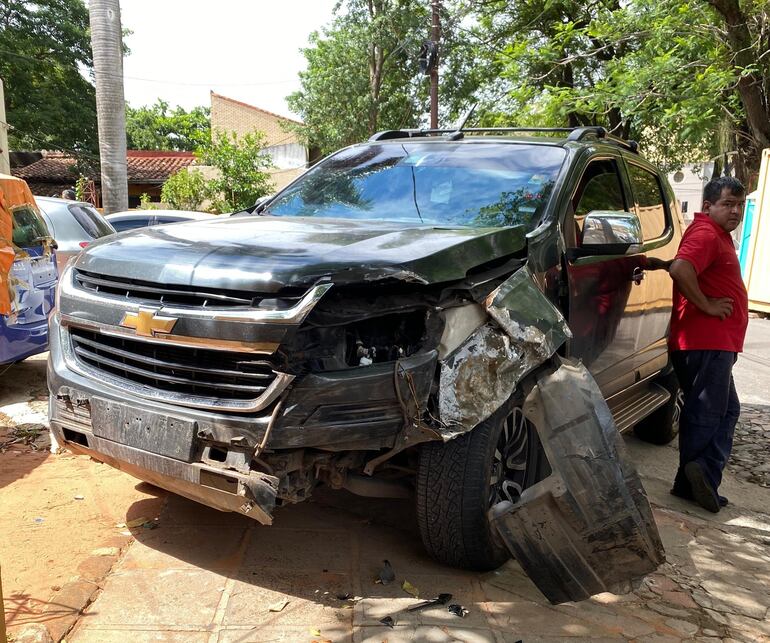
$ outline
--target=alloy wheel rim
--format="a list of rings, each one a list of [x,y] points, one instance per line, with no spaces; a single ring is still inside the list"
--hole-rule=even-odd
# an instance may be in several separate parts
[[[522,492],[527,485],[530,445],[529,425],[521,407],[515,407],[505,419],[494,452],[490,480],[489,507],[501,501],[517,502]]]

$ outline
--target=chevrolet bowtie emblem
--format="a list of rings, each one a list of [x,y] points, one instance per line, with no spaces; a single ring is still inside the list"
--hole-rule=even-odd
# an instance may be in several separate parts
[[[150,337],[160,333],[169,333],[173,328],[177,320],[175,317],[167,317],[158,315],[156,310],[150,309],[140,309],[137,313],[127,312],[124,315],[120,325],[124,327],[135,329],[137,335]]]

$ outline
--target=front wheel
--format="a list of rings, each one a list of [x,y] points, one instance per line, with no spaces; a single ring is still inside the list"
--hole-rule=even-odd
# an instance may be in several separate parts
[[[488,516],[488,510],[501,499],[516,502],[524,489],[543,477],[547,465],[534,428],[524,416],[522,408],[522,397],[518,392],[489,418],[467,433],[445,443],[433,442],[424,444],[420,451],[417,485],[417,516],[423,542],[429,553],[440,562],[453,566],[479,571],[494,570],[510,558],[510,553],[493,532]]]

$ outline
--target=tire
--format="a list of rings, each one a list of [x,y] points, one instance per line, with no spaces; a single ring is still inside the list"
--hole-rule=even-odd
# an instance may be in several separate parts
[[[683,395],[674,372],[671,371],[659,379],[657,383],[667,389],[671,396],[665,405],[655,410],[648,416],[634,426],[634,434],[644,441],[658,445],[665,445],[669,443],[678,435],[680,418],[683,405]]]
[[[517,393],[489,418],[467,433],[445,443],[433,442],[421,445],[416,490],[418,523],[424,545],[431,556],[443,564],[478,571],[488,571],[498,567],[512,556],[492,529],[487,512],[493,504],[505,498],[515,502],[522,489],[536,482],[547,465],[534,428],[524,417],[521,409],[522,397]],[[507,444],[508,458],[502,458],[500,446]],[[503,459],[516,468],[505,469]]]

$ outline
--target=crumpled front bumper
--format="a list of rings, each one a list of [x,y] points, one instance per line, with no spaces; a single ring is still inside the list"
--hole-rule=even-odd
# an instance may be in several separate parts
[[[224,414],[145,399],[69,367],[63,344],[69,340],[55,315],[51,319],[51,350],[48,364],[49,408],[50,425],[57,440],[74,451],[86,454],[148,482],[223,511],[237,511],[268,525],[278,497],[279,478],[263,472],[250,470],[249,463],[256,446],[262,442],[271,417],[270,410],[259,414]],[[355,449],[372,450],[392,447],[404,423],[404,412],[398,396],[406,397],[411,389],[395,391],[394,364],[382,364],[366,368],[302,377],[283,396],[283,403],[270,434],[269,447],[274,453],[309,447],[329,452]],[[423,405],[435,370],[436,356],[435,352],[400,360],[398,368],[413,375],[412,388],[419,394]],[[202,456],[206,445],[213,445],[228,458],[219,466]],[[239,464],[231,467],[230,456]]]

